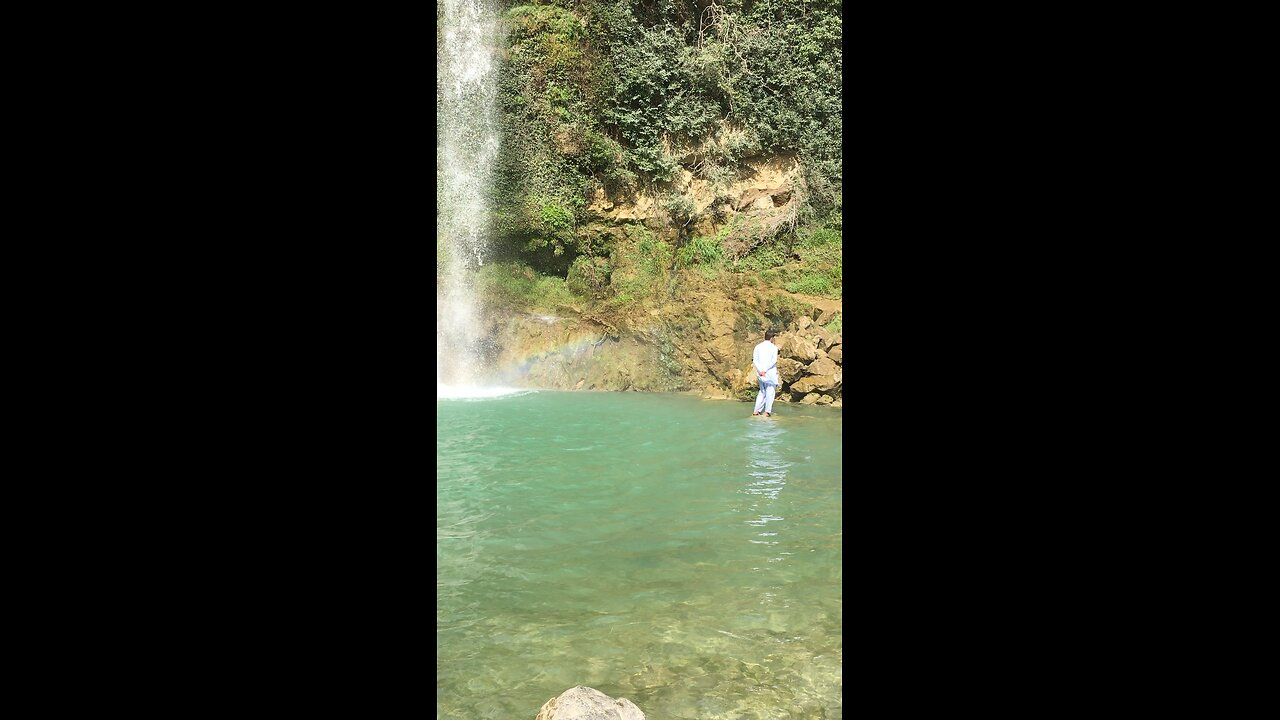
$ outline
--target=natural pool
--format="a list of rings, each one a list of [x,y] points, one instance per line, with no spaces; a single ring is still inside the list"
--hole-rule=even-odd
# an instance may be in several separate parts
[[[842,718],[841,409],[778,404],[776,418],[750,418],[751,405],[675,394],[525,392],[479,398],[437,399],[437,718],[532,719],[544,701],[579,683],[635,702],[650,720]]]

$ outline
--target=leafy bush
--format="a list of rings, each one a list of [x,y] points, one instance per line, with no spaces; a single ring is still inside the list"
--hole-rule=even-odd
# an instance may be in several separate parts
[[[692,199],[678,192],[674,192],[666,195],[662,198],[661,205],[663,209],[667,212],[673,222],[679,224],[683,224],[688,221],[694,212],[695,206]]]
[[[565,208],[555,201],[549,201],[544,203],[541,209],[540,214],[543,225],[547,228],[554,231],[560,231],[569,229],[573,223],[573,215]]]

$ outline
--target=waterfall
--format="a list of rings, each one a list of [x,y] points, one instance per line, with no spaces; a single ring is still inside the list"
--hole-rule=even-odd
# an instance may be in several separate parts
[[[481,300],[476,294],[475,270],[485,262],[489,217],[488,195],[491,171],[499,145],[496,112],[497,61],[495,56],[497,32],[496,12],[490,5],[495,0],[438,0],[437,16],[437,397],[462,388],[473,388],[483,380],[485,356],[480,324]]]

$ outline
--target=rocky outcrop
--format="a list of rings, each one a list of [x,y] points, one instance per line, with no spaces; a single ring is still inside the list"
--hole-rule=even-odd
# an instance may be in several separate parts
[[[777,296],[740,290],[734,296],[705,290],[685,297],[669,311],[652,315],[649,322],[619,328],[591,316],[568,313],[556,316],[495,311],[488,321],[489,375],[500,384],[566,390],[694,391],[707,398],[753,400],[758,383],[750,361],[753,347],[763,339],[762,327],[786,328],[773,341],[780,347],[778,402],[842,406],[843,354],[842,336],[817,324],[816,317],[834,318],[840,313],[840,301],[818,299],[807,305],[800,302],[794,316],[776,316],[771,309],[777,306]]]
[[[688,221],[693,233],[710,237],[729,226],[723,243],[730,256],[737,257],[764,238],[771,237],[779,226],[794,222],[805,195],[803,168],[792,154],[782,154],[745,161],[741,171],[728,185],[717,185],[682,168],[677,170],[670,187],[684,202],[689,211]],[[632,221],[669,221],[669,212],[657,196],[644,190],[611,197],[602,188],[597,190],[585,210],[585,217],[611,222]]]
[[[812,324],[796,323],[794,331],[777,335],[773,342],[779,347],[779,389],[775,399],[784,402],[838,406],[842,406],[842,337]],[[750,367],[743,371],[748,381],[752,381],[752,373]],[[747,387],[754,388],[756,383],[752,382]],[[819,347],[827,347],[831,352],[825,351]]]
[[[576,686],[555,697],[548,700],[539,711],[535,720],[645,720],[645,715],[636,705],[626,698],[615,699],[593,688],[582,686]]]

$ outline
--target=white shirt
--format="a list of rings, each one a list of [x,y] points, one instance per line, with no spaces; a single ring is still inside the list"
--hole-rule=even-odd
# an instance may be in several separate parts
[[[753,349],[753,364],[757,373],[757,379],[775,385],[779,384],[776,366],[778,357],[778,347],[768,340],[764,340]],[[762,379],[758,374],[762,371],[767,373]]]

